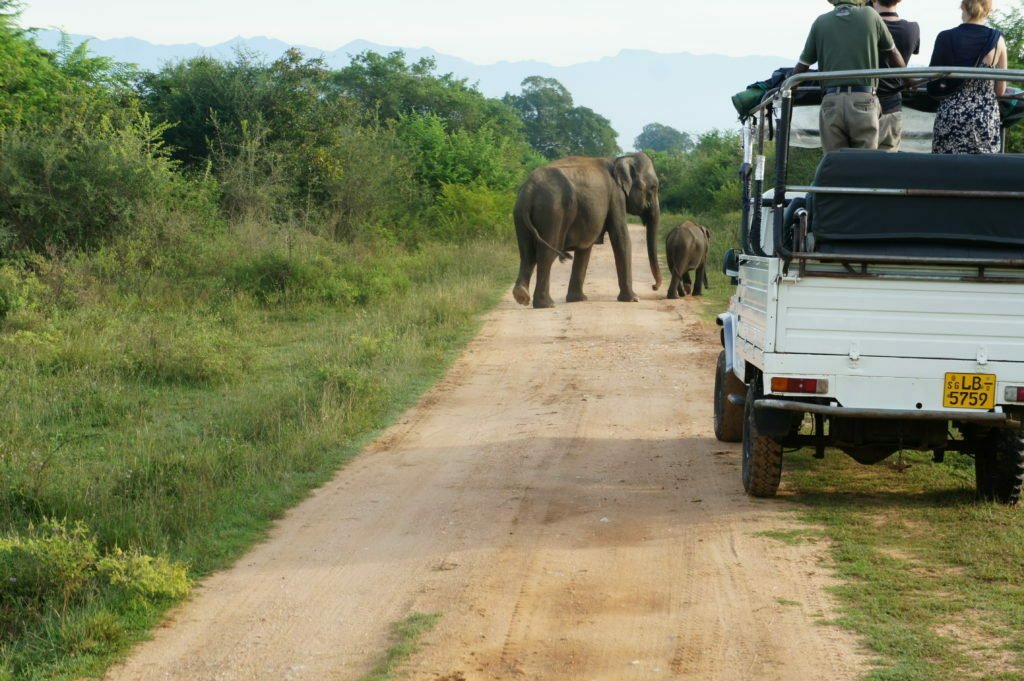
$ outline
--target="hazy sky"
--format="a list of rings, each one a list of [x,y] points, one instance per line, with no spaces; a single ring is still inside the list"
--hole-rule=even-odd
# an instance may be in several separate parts
[[[628,47],[664,52],[716,53],[734,55],[764,54],[796,57],[813,17],[829,9],[826,0],[647,0],[643,2],[616,0],[456,0],[276,0],[27,0],[21,24],[107,38],[134,36],[156,43],[196,42],[208,46],[239,35],[249,37],[263,35],[331,51],[354,39],[412,48],[425,46],[479,63],[509,60],[533,59],[564,65],[613,55]],[[923,52],[929,53],[936,31],[959,24],[959,0],[906,0],[900,7],[906,17],[922,23]],[[1011,5],[1014,0],[995,0],[997,8]]]

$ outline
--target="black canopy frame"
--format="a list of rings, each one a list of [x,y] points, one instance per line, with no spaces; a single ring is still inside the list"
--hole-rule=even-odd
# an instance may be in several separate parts
[[[817,187],[813,185],[788,185],[790,133],[794,108],[820,103],[822,90],[831,82],[860,79],[901,78],[924,82],[937,79],[956,78],[1024,83],[1024,70],[982,68],[917,67],[911,68],[823,72],[811,71],[790,76],[779,88],[768,93],[743,122],[744,162],[740,172],[743,186],[742,239],[744,253],[762,256],[766,255],[761,247],[762,207],[774,208],[773,240],[775,253],[788,262],[795,258],[800,259],[802,272],[808,260],[823,260],[820,254],[792,251],[784,241],[786,192],[846,194],[881,194],[891,196],[928,196],[964,198],[993,198],[1024,201],[1024,192],[988,192],[935,189],[912,189],[896,187]],[[776,147],[774,192],[771,199],[763,199],[765,176],[765,144],[774,139]],[[1024,262],[1018,259],[985,261],[985,268],[1024,268]],[[887,264],[921,264],[920,258],[898,258],[886,259]],[[844,256],[848,261],[866,264],[867,256]],[[1007,95],[1004,100],[1024,100],[1024,92]],[[950,259],[950,265],[964,265],[961,259]],[[940,259],[929,258],[928,265],[938,265]],[[778,110],[777,131],[775,117]],[[923,89],[917,93],[924,97]]]

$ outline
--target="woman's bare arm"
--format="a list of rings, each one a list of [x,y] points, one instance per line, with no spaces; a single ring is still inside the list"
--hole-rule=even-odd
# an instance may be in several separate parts
[[[1008,65],[1008,50],[1004,38],[1000,36],[995,51],[994,66],[998,69],[1006,69]],[[1006,86],[1006,81],[994,81],[994,87],[995,93],[998,98],[1005,94]]]

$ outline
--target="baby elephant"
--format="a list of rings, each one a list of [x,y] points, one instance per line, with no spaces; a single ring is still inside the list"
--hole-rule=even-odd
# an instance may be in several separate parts
[[[668,298],[673,299],[690,294],[701,295],[704,287],[708,286],[706,270],[706,261],[710,244],[710,234],[707,228],[687,220],[670,231],[666,238],[666,253],[671,279],[668,289]],[[695,282],[691,283],[690,270],[695,270]]]

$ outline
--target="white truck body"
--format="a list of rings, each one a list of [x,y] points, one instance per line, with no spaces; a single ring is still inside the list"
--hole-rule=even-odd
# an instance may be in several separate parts
[[[1024,155],[891,153],[875,150],[831,150],[818,160],[809,184],[790,180],[790,150],[818,139],[793,123],[796,108],[824,100],[829,82],[878,76],[877,70],[791,74],[745,117],[740,248],[728,253],[725,269],[738,284],[728,311],[719,316],[723,346],[717,363],[714,394],[715,436],[723,442],[742,442],[742,482],[750,496],[774,497],[780,484],[784,450],[812,447],[819,458],[835,447],[866,466],[906,449],[931,452],[938,463],[951,451],[973,457],[978,496],[1012,504],[1024,499],[1024,187]],[[890,70],[887,75],[906,78],[969,78],[1018,80],[1024,72],[960,68],[953,71],[930,68]],[[775,142],[774,178],[766,173],[766,144]],[[1016,122],[1009,108],[1002,112],[1006,126]]]
[[[946,373],[997,375],[997,413],[1005,407],[1006,388],[1024,385],[1024,274],[1021,270],[989,271],[986,275],[1006,282],[971,281],[977,270],[954,268],[893,266],[872,268],[873,276],[856,276],[837,265],[818,264],[802,276],[794,267],[786,274],[782,259],[744,255],[740,257],[739,284],[724,318],[728,364],[740,381],[745,379],[748,362],[763,373],[766,386],[777,376],[827,379],[828,390],[818,396],[842,407],[859,409],[961,413],[968,417],[977,413],[975,409],[953,409],[942,406]]]

